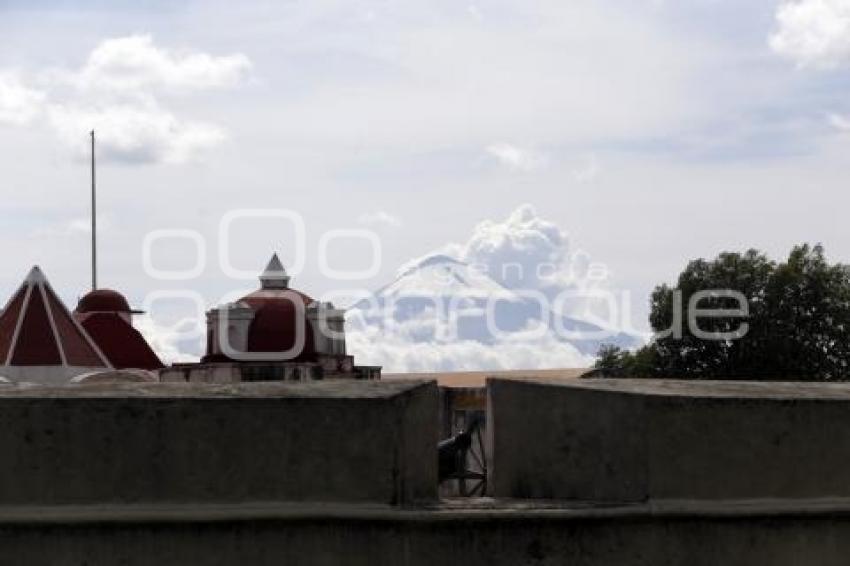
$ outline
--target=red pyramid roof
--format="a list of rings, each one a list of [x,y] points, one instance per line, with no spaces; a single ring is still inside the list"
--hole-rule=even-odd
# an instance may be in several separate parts
[[[41,270],[37,266],[32,269],[24,282],[10,300],[0,316],[0,366],[56,366],[98,368],[111,368],[109,362],[88,334],[74,319],[56,295]]]
[[[140,332],[136,329],[119,314],[111,312],[96,312],[96,313],[76,315],[81,324],[107,358],[115,369],[134,369],[155,370],[160,369],[165,366],[151,348]]]

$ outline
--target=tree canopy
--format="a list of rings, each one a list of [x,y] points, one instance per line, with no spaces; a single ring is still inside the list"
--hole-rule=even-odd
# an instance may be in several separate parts
[[[691,261],[680,275],[675,286],[659,285],[652,294],[649,322],[656,336],[651,343],[634,353],[605,345],[599,352],[594,374],[608,376],[663,377],[688,379],[821,380],[850,380],[850,267],[840,264],[829,264],[821,245],[794,247],[784,263],[775,263],[756,250],[739,253],[723,253],[713,260]]]

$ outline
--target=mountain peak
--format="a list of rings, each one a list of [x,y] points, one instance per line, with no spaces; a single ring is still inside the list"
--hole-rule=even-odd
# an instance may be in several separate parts
[[[474,266],[444,253],[434,253],[412,261],[402,267],[394,281],[377,291],[377,295],[410,296],[498,296],[510,299],[515,297],[513,293],[494,280],[484,271],[477,270]]]
[[[443,253],[437,253],[435,254],[430,254],[407,263],[398,270],[397,279],[407,276],[419,270],[431,267],[444,265],[448,266],[453,265],[464,267],[468,267],[467,263]]]

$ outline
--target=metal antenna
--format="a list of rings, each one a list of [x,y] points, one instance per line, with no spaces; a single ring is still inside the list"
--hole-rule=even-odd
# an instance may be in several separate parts
[[[91,222],[92,226],[91,233],[91,248],[92,290],[97,290],[97,239],[96,230],[97,226],[96,217],[96,172],[95,149],[95,130],[90,131],[91,139]]]

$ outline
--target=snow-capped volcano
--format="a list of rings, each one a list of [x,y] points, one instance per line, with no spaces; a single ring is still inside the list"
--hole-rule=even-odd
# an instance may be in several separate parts
[[[438,251],[404,264],[391,282],[354,305],[348,312],[348,343],[350,351],[366,362],[384,366],[386,372],[444,371],[581,367],[590,365],[600,345],[610,343],[630,348],[642,342],[641,337],[616,330],[622,325],[616,308],[605,311],[614,295],[607,294],[607,268],[591,261],[587,253],[572,247],[566,234],[557,225],[538,216],[532,206],[522,204],[501,222],[486,220],[476,225],[468,242],[448,244]],[[595,322],[614,318],[610,323]]]
[[[501,344],[539,341],[552,349],[559,349],[572,356],[577,364],[586,363],[604,342],[627,347],[636,345],[637,338],[555,312],[546,295],[539,292],[508,289],[474,266],[443,254],[434,254],[402,268],[394,281],[375,292],[373,296],[360,301],[349,310],[349,328],[352,333],[365,332],[377,333],[390,340],[402,339],[410,342],[433,345],[471,342],[496,348]]]

